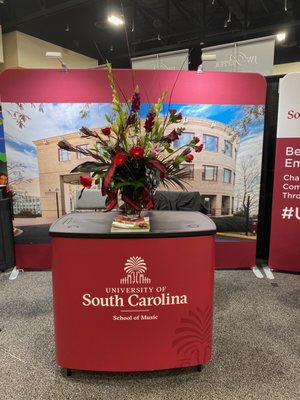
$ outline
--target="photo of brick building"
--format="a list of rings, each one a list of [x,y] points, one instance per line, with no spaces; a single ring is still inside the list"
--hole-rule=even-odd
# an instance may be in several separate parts
[[[182,124],[185,129],[179,140],[174,142],[174,149],[178,148],[187,143],[196,135],[204,145],[204,150],[200,153],[195,153],[193,163],[187,165],[191,170],[191,178],[186,182],[187,190],[192,191],[198,191],[202,197],[203,202],[208,210],[209,215],[217,216],[232,215],[234,207],[234,190],[236,170],[236,160],[239,147],[239,139],[232,140],[236,137],[234,130],[225,124],[207,119],[192,117],[185,117]],[[72,153],[58,148],[57,143],[63,137],[59,135],[40,139],[33,142],[37,150],[40,189],[41,209],[42,215],[48,219],[74,210],[74,193],[79,187],[79,174],[70,174],[71,170],[83,161],[83,156],[87,161],[92,159],[84,156],[80,153]],[[88,147],[93,143],[82,138],[78,131],[62,135],[65,139],[75,146],[82,147]]]

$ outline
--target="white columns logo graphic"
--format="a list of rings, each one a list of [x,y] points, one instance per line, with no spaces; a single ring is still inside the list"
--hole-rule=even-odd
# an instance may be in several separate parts
[[[124,276],[126,277],[120,279],[120,283],[123,284],[147,284],[151,283],[151,279],[147,277],[144,275],[147,269],[145,261],[141,257],[135,256],[128,258],[125,264],[124,270],[128,276]]]

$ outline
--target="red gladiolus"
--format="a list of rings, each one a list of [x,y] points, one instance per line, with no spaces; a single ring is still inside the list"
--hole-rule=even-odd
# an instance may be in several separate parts
[[[85,176],[80,176],[80,181],[81,185],[85,188],[91,188],[93,181],[91,177]]]
[[[145,122],[144,127],[147,132],[151,132],[155,122],[156,112],[152,110],[150,110],[147,115]]]
[[[118,166],[122,166],[127,160],[127,155],[125,153],[121,152],[120,152],[116,154],[114,158],[114,164]]]
[[[182,132],[182,128],[175,128],[177,129],[173,129],[164,139],[169,143],[178,139]]]
[[[106,128],[101,128],[102,133],[106,136],[109,136],[111,132],[111,128],[109,127],[104,127]]]
[[[143,156],[144,154],[144,149],[142,147],[138,146],[135,146],[130,149],[130,155],[135,158],[139,158]]]
[[[140,95],[138,85],[135,90],[134,94],[132,98],[131,105],[131,111],[134,112],[134,113],[139,111],[140,109]]]
[[[201,152],[203,149],[203,144],[198,145],[200,146],[195,146],[194,150],[196,151],[194,152]]]
[[[189,154],[185,156],[185,161],[190,163],[190,161],[191,163],[194,158],[192,154]]]
[[[131,112],[128,117],[126,122],[126,126],[129,126],[135,123],[137,119],[137,117],[135,113]]]

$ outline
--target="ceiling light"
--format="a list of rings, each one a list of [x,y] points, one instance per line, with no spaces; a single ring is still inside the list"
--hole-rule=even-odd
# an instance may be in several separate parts
[[[285,40],[286,38],[286,32],[281,32],[276,35],[277,41],[281,42]]]
[[[112,16],[109,16],[107,20],[112,24],[117,26],[125,24],[124,23],[123,19],[122,19],[119,17],[114,15],[110,15]]]

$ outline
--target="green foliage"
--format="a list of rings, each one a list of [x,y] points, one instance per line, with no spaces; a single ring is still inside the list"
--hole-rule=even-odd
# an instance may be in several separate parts
[[[118,190],[128,198],[131,189],[136,197],[143,197],[144,205],[150,204],[149,200],[160,183],[169,186],[175,186],[185,189],[183,180],[187,178],[188,172],[183,167],[185,162],[192,162],[191,150],[197,146],[199,139],[195,139],[179,148],[174,149],[172,143],[182,134],[184,127],[175,127],[182,119],[182,114],[170,109],[165,117],[160,116],[167,93],[165,90],[161,96],[151,107],[145,120],[142,122],[139,114],[140,106],[140,97],[139,88],[136,87],[132,98],[125,102],[121,102],[113,75],[111,65],[107,63],[108,78],[112,94],[112,115],[104,115],[109,126],[93,131],[85,127],[81,128],[82,136],[96,141],[89,150],[71,145],[65,139],[59,142],[59,147],[68,151],[80,152],[85,155],[95,158],[97,162],[85,162],[73,169],[72,172],[91,172],[96,184],[100,183],[100,179],[108,175],[108,179],[104,179],[102,189],[103,193],[110,194],[110,200],[117,195]],[[166,129],[172,125],[170,133],[166,134]]]
[[[246,219],[245,217],[237,216],[232,216],[228,217],[217,217],[219,218],[214,217],[212,218],[215,223],[217,227],[217,231],[220,232],[244,232],[246,228]]]

